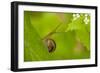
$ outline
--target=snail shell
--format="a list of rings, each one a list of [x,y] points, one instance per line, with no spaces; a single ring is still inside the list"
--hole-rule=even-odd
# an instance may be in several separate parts
[[[46,44],[48,48],[49,53],[50,52],[53,52],[56,48],[56,44],[54,40],[52,39],[48,39],[46,40]]]

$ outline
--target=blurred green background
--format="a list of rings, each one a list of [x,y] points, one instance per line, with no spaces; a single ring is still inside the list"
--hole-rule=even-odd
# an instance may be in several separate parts
[[[34,61],[40,61],[61,60],[65,60],[82,59],[86,59],[90,58],[90,15],[86,13],[64,13],[56,12],[58,13],[48,12],[38,12],[28,11],[24,11],[24,60],[25,62]],[[44,42],[45,38],[46,39],[48,38],[54,40],[56,47],[54,51],[49,53],[48,48]]]

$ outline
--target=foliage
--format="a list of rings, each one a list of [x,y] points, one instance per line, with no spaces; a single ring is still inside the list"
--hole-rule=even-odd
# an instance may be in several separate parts
[[[85,14],[84,13],[78,14],[81,16],[74,20],[73,19],[73,14],[75,13],[55,13],[43,12],[39,12],[25,11],[24,14],[24,60],[25,62],[30,61],[37,61],[54,60],[59,60],[76,59],[83,59],[90,58],[90,22],[87,23],[89,24],[85,24],[84,20],[85,18]],[[56,47],[54,51],[49,53],[47,45],[45,44],[45,40],[48,39],[48,38],[53,39],[56,45]],[[90,20],[90,18],[89,13],[87,18]]]

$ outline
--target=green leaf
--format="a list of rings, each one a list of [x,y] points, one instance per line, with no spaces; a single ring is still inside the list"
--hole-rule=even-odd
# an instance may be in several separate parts
[[[90,15],[88,16],[89,22],[87,25],[86,23],[86,28],[88,32],[90,32],[90,19],[91,21]]]
[[[83,30],[76,30],[76,36],[78,37],[81,42],[82,44],[83,42],[83,44],[86,48],[86,49],[90,51],[90,35],[87,31]]]
[[[53,38],[56,44],[56,50],[50,54],[55,58],[53,59],[63,59],[61,60],[66,59],[72,59],[73,57],[72,53],[73,55],[73,49],[75,45],[75,41],[76,41],[75,37],[72,36],[74,36],[74,32],[59,32],[54,34],[51,36],[52,40]]]
[[[79,42],[83,43],[83,45],[88,49],[86,50],[90,50],[90,34],[87,29],[86,25],[83,21],[83,17],[82,17],[78,18],[78,19],[73,21],[72,23],[68,24],[68,29],[67,27],[66,32],[71,31],[75,31],[76,33],[76,37],[81,41]]]
[[[60,24],[59,28],[57,28],[56,32],[65,32],[65,31],[67,28],[69,23],[71,23],[72,19],[72,13],[65,13],[64,16],[65,16],[65,20]]]
[[[50,32],[53,30],[60,24],[60,22],[58,16],[56,15],[56,13],[44,13],[44,12],[41,12],[41,13],[40,12],[37,12],[37,18],[34,17],[34,15],[31,14],[30,20],[31,19],[31,22],[33,27],[33,25],[37,32],[37,31],[41,38],[42,38],[48,34],[48,32]],[[43,14],[41,16],[39,16],[40,14]],[[34,14],[35,12],[33,12]],[[39,14],[39,15],[38,14]],[[36,16],[36,15],[35,16]]]
[[[24,15],[25,16],[24,19],[24,61],[33,61],[42,60],[46,60],[50,59],[49,53],[48,50],[43,43],[43,42],[40,37],[39,35],[30,22],[30,16],[28,12],[25,12]]]
[[[83,18],[77,18],[79,19],[75,20],[68,24],[68,29],[67,27],[66,32],[72,30],[79,30],[84,29],[83,20]]]

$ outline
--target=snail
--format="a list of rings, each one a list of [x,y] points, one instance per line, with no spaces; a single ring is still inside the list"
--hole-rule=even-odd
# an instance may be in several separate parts
[[[56,48],[56,44],[54,40],[52,39],[46,39],[45,41],[47,48],[48,46],[48,51],[51,52],[53,52]]]

